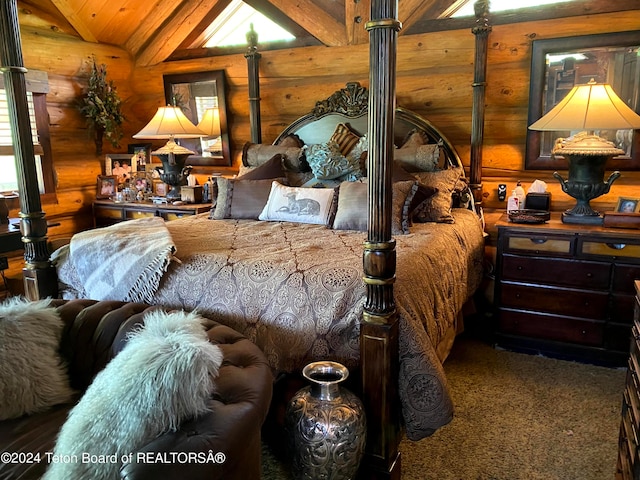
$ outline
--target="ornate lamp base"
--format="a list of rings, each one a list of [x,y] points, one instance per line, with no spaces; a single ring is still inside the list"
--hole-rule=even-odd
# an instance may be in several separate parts
[[[573,208],[564,212],[562,216],[562,223],[598,225],[603,223],[603,217],[588,204],[591,200],[609,192],[611,185],[621,174],[617,171],[613,172],[606,181],[604,181],[605,165],[609,158],[625,152],[616,148],[609,142],[596,136],[582,132],[568,139],[559,139],[552,153],[567,157],[569,163],[568,180],[564,179],[557,171],[552,175],[560,182],[563,192],[576,199],[577,203]]]

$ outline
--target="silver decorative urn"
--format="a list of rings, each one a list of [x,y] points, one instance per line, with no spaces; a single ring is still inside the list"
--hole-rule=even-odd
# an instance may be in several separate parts
[[[348,369],[340,363],[329,361],[321,361],[308,364],[303,370],[303,375],[311,384],[298,391],[288,404],[285,415],[285,426],[290,457],[292,461],[292,472],[295,480],[346,480],[355,478],[364,450],[366,435],[366,422],[363,404],[357,396],[339,384],[348,377]]]

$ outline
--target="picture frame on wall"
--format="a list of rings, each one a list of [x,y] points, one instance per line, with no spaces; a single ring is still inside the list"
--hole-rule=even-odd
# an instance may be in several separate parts
[[[136,171],[147,171],[147,165],[152,163],[151,153],[152,143],[142,143],[140,144],[128,144],[128,153],[131,155],[132,161],[136,163]]]
[[[99,199],[107,199],[112,197],[116,194],[118,185],[118,177],[115,175],[97,175],[96,198]]]
[[[615,210],[615,212],[620,213],[636,213],[640,212],[640,198],[630,197],[619,197]]]

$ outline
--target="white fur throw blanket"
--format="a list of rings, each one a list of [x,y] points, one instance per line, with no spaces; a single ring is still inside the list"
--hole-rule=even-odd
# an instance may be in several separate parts
[[[223,359],[223,354],[219,347],[209,342],[200,315],[177,311],[169,313],[157,310],[145,315],[144,327],[131,334],[126,345],[95,378],[79,402],[71,411],[59,434],[53,454],[66,461],[50,463],[44,480],[114,480],[120,478],[119,472],[123,463],[136,462],[139,449],[164,432],[177,430],[183,422],[208,411],[208,401],[215,389],[214,383]]]
[[[163,275],[166,271],[175,252],[175,244],[161,217],[149,217],[123,222],[107,227],[90,230],[76,234],[72,237],[69,247],[69,257],[74,266],[87,297],[96,300],[114,300],[144,302],[150,303]]]

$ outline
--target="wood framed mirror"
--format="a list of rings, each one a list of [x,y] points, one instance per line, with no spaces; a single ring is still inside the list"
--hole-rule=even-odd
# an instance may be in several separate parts
[[[574,85],[587,83],[592,77],[599,83],[609,83],[617,94],[636,112],[640,114],[640,30],[614,33],[541,40],[533,41],[532,52],[528,118],[527,127],[543,116],[565,96]],[[527,129],[525,169],[554,170],[566,170],[569,164],[563,157],[550,155],[556,139],[568,137],[579,132],[541,132]],[[607,167],[613,170],[633,170],[640,169],[640,131],[626,130],[609,130],[597,132],[600,136],[611,141],[627,153],[610,160]]]
[[[223,70],[213,71],[163,75],[165,98],[167,105],[179,106],[187,117],[196,125],[202,120],[205,110],[209,108],[218,108],[219,117],[220,135],[216,137],[207,137],[200,139],[181,139],[177,142],[194,152],[194,155],[189,156],[188,163],[195,166],[230,166],[232,162],[230,150],[230,140],[228,130],[228,116],[226,100],[226,93],[227,89],[225,75]]]

